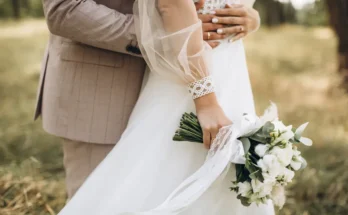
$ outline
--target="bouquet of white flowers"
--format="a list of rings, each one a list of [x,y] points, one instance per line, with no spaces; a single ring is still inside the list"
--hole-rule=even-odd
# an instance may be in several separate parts
[[[266,203],[269,199],[273,200],[274,204],[280,208],[282,208],[285,202],[285,193],[284,188],[293,179],[295,172],[306,167],[306,162],[298,149],[297,145],[301,143],[307,146],[312,146],[312,140],[301,136],[308,123],[306,123],[293,130],[291,125],[287,126],[277,119],[273,120],[263,122],[255,127],[256,129],[242,137],[238,138],[243,144],[245,160],[245,164],[236,164],[236,180],[232,182],[231,190],[236,192],[243,205],[248,206],[253,203],[259,204]],[[179,129],[176,132],[173,140],[178,141],[203,142],[202,137],[203,136],[201,127],[195,114],[191,113],[185,113],[182,117]]]

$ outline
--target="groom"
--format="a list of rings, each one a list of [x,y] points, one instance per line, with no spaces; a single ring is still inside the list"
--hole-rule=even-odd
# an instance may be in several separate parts
[[[41,72],[35,119],[42,115],[43,127],[48,133],[63,138],[64,164],[66,172],[66,181],[68,194],[70,199],[92,170],[99,164],[118,141],[127,124],[128,119],[137,100],[141,86],[146,65],[137,46],[132,12],[133,0],[42,0],[50,34],[49,43],[45,55]],[[223,38],[225,35],[237,33],[240,38],[259,27],[259,17],[257,12],[250,7],[234,6],[225,9],[217,11],[216,15],[202,15],[204,38],[213,48],[220,44],[211,40]]]

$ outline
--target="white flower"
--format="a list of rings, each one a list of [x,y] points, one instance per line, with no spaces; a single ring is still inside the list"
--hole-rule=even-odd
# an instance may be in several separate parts
[[[293,138],[294,134],[291,129],[292,126],[289,126],[289,130],[283,131],[278,138],[275,139],[272,143],[273,145],[280,142],[287,142],[291,139]]]
[[[267,151],[270,147],[270,145],[264,144],[259,144],[255,147],[255,151],[258,156],[263,157],[266,153]]]
[[[301,168],[299,169],[303,169],[307,167],[307,161],[301,156],[298,157],[298,158],[301,163]]]
[[[290,165],[291,165],[292,168],[296,171],[300,169],[301,169],[302,166],[305,166],[305,161],[301,155],[301,152],[297,150],[297,148],[295,145],[293,148],[293,157]]]
[[[284,170],[281,176],[281,178],[284,180],[282,181],[289,183],[287,182],[291,182],[295,175],[294,171],[289,170],[288,168],[284,168]]]
[[[250,199],[249,202],[254,203],[257,205],[264,204],[266,204],[268,199],[267,197],[259,197],[259,195],[255,193],[251,195],[249,199]]]
[[[294,139],[298,141],[307,146],[311,146],[313,143],[314,142],[310,139],[305,137],[302,137],[302,133],[303,133],[308,124],[308,122],[306,123],[301,125],[301,126],[296,129]]]
[[[290,142],[285,148],[281,148],[277,146],[273,148],[270,152],[270,154],[272,154],[276,156],[281,164],[284,166],[286,166],[290,165],[291,161],[293,157],[293,154],[292,145]]]
[[[238,196],[239,194],[244,197],[249,197],[252,193],[252,188],[250,183],[246,181],[242,183],[240,181],[238,184],[239,189],[238,190]]]
[[[276,138],[280,135],[279,131],[274,131],[270,133],[270,136]]]
[[[263,172],[262,175],[264,179],[264,183],[273,183],[273,185],[276,181],[276,179],[277,175],[273,176],[275,175],[271,175],[266,172]]]
[[[281,209],[284,206],[286,198],[285,193],[284,187],[279,185],[274,187],[273,188],[273,189],[271,193],[271,197],[273,201],[274,205],[275,205]]]
[[[293,146],[293,152],[294,156],[298,157],[298,156],[302,155],[301,154],[300,150],[299,152],[296,146]]]
[[[272,123],[275,127],[275,131],[279,131],[280,132],[280,136],[276,138],[273,142],[273,144],[284,141],[288,142],[290,139],[294,137],[294,134],[292,130],[292,126],[286,126],[280,121],[273,121]]]
[[[292,160],[290,164],[292,168],[296,171],[297,171],[301,168],[302,164],[302,162],[296,159],[297,160]]]
[[[285,130],[286,130],[286,126],[281,122],[283,121],[275,120],[273,121],[272,122],[272,123],[275,127],[275,129],[273,130],[277,131],[279,130],[281,132]]]
[[[253,191],[259,198],[262,198],[267,196],[270,195],[273,187],[273,184],[271,183],[263,183],[260,181],[256,179],[252,179],[251,183]]]
[[[275,177],[279,175],[282,171],[283,167],[278,160],[278,158],[274,155],[268,154],[263,157],[263,158],[259,160],[257,164],[262,170],[262,171],[267,173],[271,176],[269,177]]]

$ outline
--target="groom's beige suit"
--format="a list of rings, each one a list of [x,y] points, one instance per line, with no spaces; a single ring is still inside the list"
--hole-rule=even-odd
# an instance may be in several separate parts
[[[64,161],[67,177],[67,187],[70,198],[86,178],[118,141],[126,126],[129,117],[138,97],[145,69],[145,62],[139,55],[139,50],[136,45],[132,8],[134,0],[43,0],[43,4],[48,26],[51,33],[42,68],[40,80],[35,118],[42,114],[43,127],[49,133],[64,138]]]

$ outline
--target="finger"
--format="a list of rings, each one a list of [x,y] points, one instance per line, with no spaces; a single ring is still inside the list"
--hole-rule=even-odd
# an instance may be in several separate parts
[[[238,25],[240,26],[236,26],[224,28],[218,30],[218,33],[230,35],[232,34],[244,32],[245,31],[245,27]]]
[[[205,41],[214,40],[218,40],[226,38],[226,35],[224,34],[219,34],[215,32],[204,32],[203,37],[203,38]]]
[[[243,7],[233,7],[233,6],[231,7],[222,9],[218,9],[215,11],[215,15],[218,16],[233,16],[242,17],[247,16],[247,12],[245,8]]]
[[[243,38],[247,35],[245,32],[241,32],[243,33],[239,33],[234,37],[229,41],[232,42],[233,42]]]
[[[244,25],[246,23],[247,19],[248,18],[242,17],[236,17],[231,16],[227,17],[216,17],[211,21],[216,24],[235,25]]]
[[[203,140],[204,146],[208,149],[210,148],[211,142],[211,138],[210,134],[208,130],[204,130],[206,131],[203,131]]]
[[[208,43],[213,49],[220,45],[220,42],[210,42],[212,41],[208,42]]]
[[[199,14],[198,17],[202,22],[203,23],[211,23],[211,20],[216,16],[209,14]]]
[[[211,143],[213,143],[219,131],[219,128],[215,127],[217,128],[211,130]]]
[[[202,24],[203,32],[215,32],[217,29],[222,28],[225,26],[221,24],[215,24],[211,22],[209,23],[204,23]]]

